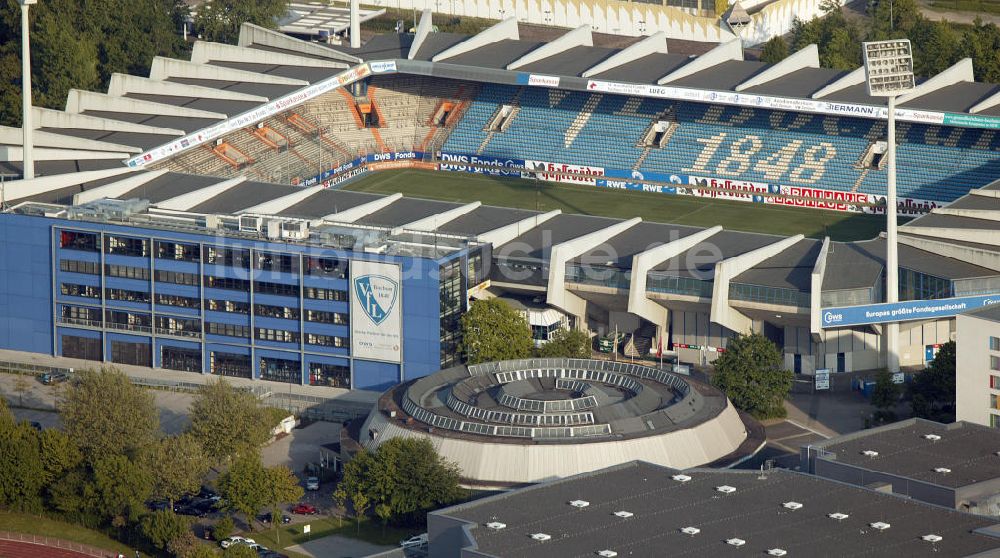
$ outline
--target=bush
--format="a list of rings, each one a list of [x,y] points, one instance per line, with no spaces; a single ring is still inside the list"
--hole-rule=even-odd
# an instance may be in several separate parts
[[[143,517],[140,523],[144,535],[157,549],[164,550],[172,542],[180,538],[186,533],[190,533],[190,524],[187,518],[180,516],[169,510],[159,510]]]
[[[228,515],[226,515],[216,523],[212,529],[212,537],[217,541],[221,541],[229,537],[235,529],[235,526],[232,518]]]

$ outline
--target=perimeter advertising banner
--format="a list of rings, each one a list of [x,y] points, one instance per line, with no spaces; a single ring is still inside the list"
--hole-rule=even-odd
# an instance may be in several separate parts
[[[821,316],[821,328],[831,328],[881,323],[931,319],[953,316],[957,314],[1000,303],[1000,294],[995,294],[930,300],[918,300],[895,303],[885,303],[845,307],[823,308]]]
[[[402,288],[399,265],[394,264],[356,260],[351,263],[350,273],[351,307],[351,336],[352,356],[356,358],[397,363],[401,363],[401,322],[402,306],[401,302]]]

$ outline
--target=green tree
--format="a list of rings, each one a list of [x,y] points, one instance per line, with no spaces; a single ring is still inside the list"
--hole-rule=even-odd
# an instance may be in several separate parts
[[[202,386],[190,407],[191,424],[189,432],[201,445],[206,455],[215,463],[222,462],[242,452],[254,452],[270,438],[272,429],[268,412],[253,393],[245,390],[238,389],[226,380],[219,378]]]
[[[956,344],[952,340],[941,346],[934,359],[926,369],[914,375],[908,387],[908,393],[911,403],[913,416],[946,423],[954,422],[956,410]]]
[[[469,310],[461,318],[462,348],[467,360],[471,364],[491,361],[526,358],[531,355],[533,345],[530,327],[525,317],[516,311],[500,298],[486,300],[475,300]]]
[[[960,43],[962,56],[972,57],[976,80],[996,83],[1000,82],[1000,56],[996,56],[1000,49],[1000,27],[992,23],[984,24],[978,17],[972,27],[964,32]]]
[[[19,375],[15,378],[14,385],[14,391],[18,394],[19,400],[18,406],[24,407],[23,398],[25,393],[30,390],[30,385],[23,375]]]
[[[944,21],[934,22],[920,16],[908,34],[911,39],[914,53],[914,72],[919,75],[933,75],[943,71],[958,61],[961,57],[961,39],[950,24]]]
[[[46,429],[39,434],[39,446],[43,469],[42,481],[47,485],[62,478],[68,472],[79,466],[82,460],[82,454],[73,440],[62,431],[53,429]]]
[[[22,511],[39,511],[41,507],[41,493],[46,479],[40,448],[38,433],[25,422],[16,422],[0,397],[0,506],[7,507]]]
[[[171,555],[180,558],[214,558],[218,556],[218,552],[213,548],[198,539],[191,530],[187,530],[176,538],[168,543],[167,550]]]
[[[88,462],[93,464],[97,459],[115,455],[122,455],[135,460],[151,447],[160,434],[159,419],[152,394],[134,384],[120,371],[108,367],[99,371],[85,370],[78,373],[73,384],[66,388],[60,410],[60,414],[66,432],[77,444]]]
[[[268,491],[267,502],[271,510],[271,517],[276,539],[280,544],[280,516],[279,509],[280,505],[296,501],[302,497],[304,492],[293,472],[287,466],[275,466],[265,470],[265,484]]]
[[[259,452],[247,452],[236,457],[229,470],[220,477],[218,484],[220,495],[225,501],[229,510],[242,513],[252,531],[254,518],[269,502],[270,494],[267,485],[267,473],[261,462]]]
[[[583,331],[574,329],[559,329],[553,334],[551,339],[539,348],[537,352],[539,357],[548,358],[590,358],[592,355],[592,342],[590,337]]]
[[[355,516],[357,532],[360,532],[360,524],[361,520],[366,514],[371,502],[370,497],[363,492],[358,491],[351,494],[351,501]]]
[[[111,520],[113,525],[120,526],[136,521],[145,510],[145,502],[149,499],[152,489],[152,479],[148,470],[144,465],[123,455],[108,454],[97,458],[93,465],[93,476],[94,498],[90,503],[90,509],[96,515]]]
[[[760,58],[762,62],[774,64],[787,58],[789,54],[788,45],[782,36],[776,35],[764,44]]]
[[[181,538],[183,534],[190,532],[190,521],[185,517],[177,515],[171,510],[160,510],[144,516],[140,522],[142,533],[155,547],[161,550],[167,549],[170,543]]]
[[[793,374],[782,367],[782,356],[776,345],[762,335],[757,333],[738,335],[730,340],[726,349],[715,362],[715,373],[712,377],[712,383],[724,392],[736,407],[762,419],[786,416],[786,412],[783,403],[792,386]]]
[[[233,520],[229,515],[226,515],[215,524],[212,530],[212,538],[217,541],[221,541],[229,537],[235,529],[235,526]]]
[[[223,552],[223,558],[258,558],[258,553],[247,545],[237,544],[238,545],[232,545]]]
[[[236,43],[241,25],[245,22],[268,28],[275,28],[277,19],[285,15],[288,9],[288,0],[214,0],[210,3],[201,4],[194,24],[196,33],[206,40],[215,42]]]
[[[172,509],[174,501],[187,494],[195,492],[200,488],[202,480],[209,468],[209,462],[199,442],[190,434],[182,434],[163,438],[156,443],[152,450],[149,465],[154,480],[152,496],[168,500]]]
[[[900,391],[900,385],[893,382],[891,373],[886,369],[880,369],[875,376],[875,384],[871,398],[871,402],[876,408],[875,418],[878,423],[887,423],[894,422],[896,418],[894,411],[892,410],[899,401]]]

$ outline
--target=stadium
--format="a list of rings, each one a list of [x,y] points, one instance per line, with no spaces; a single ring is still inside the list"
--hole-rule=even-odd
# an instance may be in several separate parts
[[[718,389],[674,373],[629,363],[576,359],[530,359],[454,367],[393,388],[384,393],[357,432],[342,432],[342,447],[376,449],[383,441],[400,437],[427,437],[442,456],[458,465],[465,485],[489,488],[527,484],[589,472],[638,459],[680,469],[708,464],[731,465],[751,456],[764,443],[762,427],[750,417],[740,414]]]
[[[544,306],[544,315],[594,333],[626,332],[628,352],[640,357],[661,346],[684,362],[709,363],[738,332],[760,331],[780,347],[789,370],[864,370],[886,365],[883,324],[901,319],[900,360],[919,367],[954,333],[954,314],[996,302],[1000,294],[1000,186],[992,183],[1000,174],[1000,85],[974,82],[969,60],[922,81],[898,102],[899,206],[886,208],[884,99],[866,96],[863,72],[820,69],[814,45],[774,65],[745,60],[739,41],[719,44],[698,57],[674,54],[662,33],[618,50],[592,46],[590,29],[578,28],[546,43],[521,40],[513,18],[471,37],[435,32],[427,11],[413,33],[378,35],[359,48],[300,40],[244,24],[238,46],[196,41],[189,61],[156,58],[148,76],[114,75],[106,93],[71,90],[63,111],[35,108],[31,113],[33,147],[23,149],[20,129],[0,128],[0,169],[3,173],[0,256],[0,349],[11,352],[353,389],[381,390],[457,364],[457,321],[473,297],[505,296]],[[914,219],[900,228],[900,304],[885,307],[885,240],[874,227],[869,238],[831,238],[820,222],[861,230],[889,210]],[[615,216],[584,215],[575,199],[616,209]],[[552,192],[561,192],[563,207],[549,209]],[[431,199],[402,196],[412,189]]]

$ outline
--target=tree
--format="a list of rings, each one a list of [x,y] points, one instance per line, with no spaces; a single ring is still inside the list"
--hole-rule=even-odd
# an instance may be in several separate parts
[[[120,526],[137,520],[146,509],[145,503],[149,498],[152,488],[152,479],[148,470],[144,465],[123,455],[108,454],[97,458],[92,467],[94,498],[89,502],[90,510],[96,515],[111,520],[113,525]]]
[[[388,505],[384,503],[381,503],[375,506],[374,511],[377,517],[381,520],[382,524],[382,530],[384,536],[385,529],[389,520],[392,516],[392,508]]]
[[[63,475],[79,466],[83,458],[81,453],[74,441],[62,431],[53,429],[48,429],[41,432],[39,436],[39,445],[43,471],[42,481],[47,485],[52,482],[63,477]]]
[[[972,57],[976,80],[995,83],[1000,82],[1000,56],[996,56],[1000,49],[1000,27],[992,23],[985,24],[977,18],[973,26],[963,34],[960,44],[961,56]]]
[[[266,469],[266,486],[268,490],[267,502],[271,509],[271,518],[275,531],[276,540],[280,543],[280,514],[277,510],[281,504],[297,501],[303,496],[304,492],[293,472],[287,466],[276,466]]]
[[[954,341],[949,341],[941,346],[936,356],[929,366],[919,373],[915,374],[907,389],[911,404],[913,416],[946,423],[954,422],[956,410],[956,345]]]
[[[453,503],[464,496],[464,492],[458,485],[461,474],[456,464],[446,461],[438,454],[428,439],[393,438],[382,444],[375,452],[361,451],[344,468],[343,477],[334,494],[334,498],[339,505],[345,505],[349,501],[357,514],[363,515],[370,505],[374,505],[378,516],[383,516],[378,510],[379,505],[389,506],[389,516],[400,523],[409,524],[422,522],[426,512]],[[355,498],[359,495],[364,496],[366,500],[359,501]]]
[[[172,510],[174,501],[187,494],[195,492],[200,488],[202,479],[209,469],[209,463],[201,445],[188,433],[163,438],[156,443],[152,450],[149,464],[154,481],[153,492],[154,497],[168,500]]]
[[[214,0],[210,3],[204,3],[200,5],[194,24],[196,33],[202,38],[209,41],[215,42],[236,43],[241,25],[245,22],[268,28],[275,28],[277,19],[286,14],[288,9],[288,0]]]
[[[559,328],[553,335],[551,339],[539,348],[537,352],[539,357],[546,358],[590,358],[592,355],[592,343],[590,337],[584,332],[580,330]]]
[[[352,494],[351,497],[352,506],[354,509],[354,513],[356,521],[356,528],[359,533],[360,531],[360,526],[361,518],[366,514],[371,501],[369,497],[364,492],[358,491]]]
[[[202,386],[190,407],[191,424],[189,432],[201,445],[206,455],[212,460],[217,463],[227,460],[241,452],[254,452],[270,438],[272,430],[268,412],[253,393],[239,389],[220,377]]]
[[[712,378],[712,383],[724,392],[736,407],[752,414],[756,417],[762,419],[786,416],[786,412],[783,403],[792,386],[793,374],[782,367],[782,356],[775,344],[759,333],[744,335],[738,335],[730,340],[726,349],[715,362],[715,373]]]
[[[150,448],[159,436],[159,418],[152,395],[142,388],[135,385],[121,372],[112,368],[106,368],[99,371],[83,370],[76,377],[75,382],[66,389],[60,411],[65,431],[78,445],[86,461],[92,464],[99,458],[116,455],[122,455],[134,460]]]
[[[765,43],[760,58],[762,62],[773,64],[785,59],[789,55],[788,46],[784,38],[779,35],[775,35]]]
[[[235,526],[233,520],[229,515],[226,515],[215,524],[212,530],[212,538],[217,541],[221,541],[229,537],[235,529]]]
[[[893,375],[886,369],[882,369],[877,372],[875,379],[875,385],[872,394],[871,400],[877,411],[875,415],[876,422],[883,423],[895,422],[896,417],[893,409],[899,400],[900,390],[900,386],[893,382]]]
[[[18,405],[23,408],[23,398],[25,393],[30,390],[30,385],[24,376],[19,375],[15,378],[14,385],[14,391],[19,395],[19,401]]]
[[[236,545],[232,545],[223,552],[223,558],[258,558],[258,553],[248,545],[238,544]]]
[[[269,492],[266,486],[266,478],[267,474],[260,460],[259,452],[248,452],[239,456],[234,460],[230,469],[220,477],[218,484],[220,495],[225,501],[228,509],[234,511],[242,513],[251,529],[253,528],[253,519],[259,511],[269,504]]]
[[[200,541],[191,530],[187,530],[176,538],[168,543],[167,549],[170,554],[179,558],[213,558],[219,556],[215,549]]]
[[[525,317],[516,311],[498,297],[487,300],[475,300],[469,310],[461,318],[462,341],[461,346],[469,364],[502,360],[526,358],[530,356],[533,344],[530,327]]]
[[[190,533],[190,523],[187,518],[176,514],[171,510],[160,510],[144,516],[140,522],[143,535],[157,548],[161,550],[167,549],[169,544],[180,539],[184,533]]]
[[[0,506],[7,507],[23,511],[38,511],[41,507],[41,494],[46,478],[39,445],[39,434],[25,422],[16,422],[0,398],[0,467]]]

